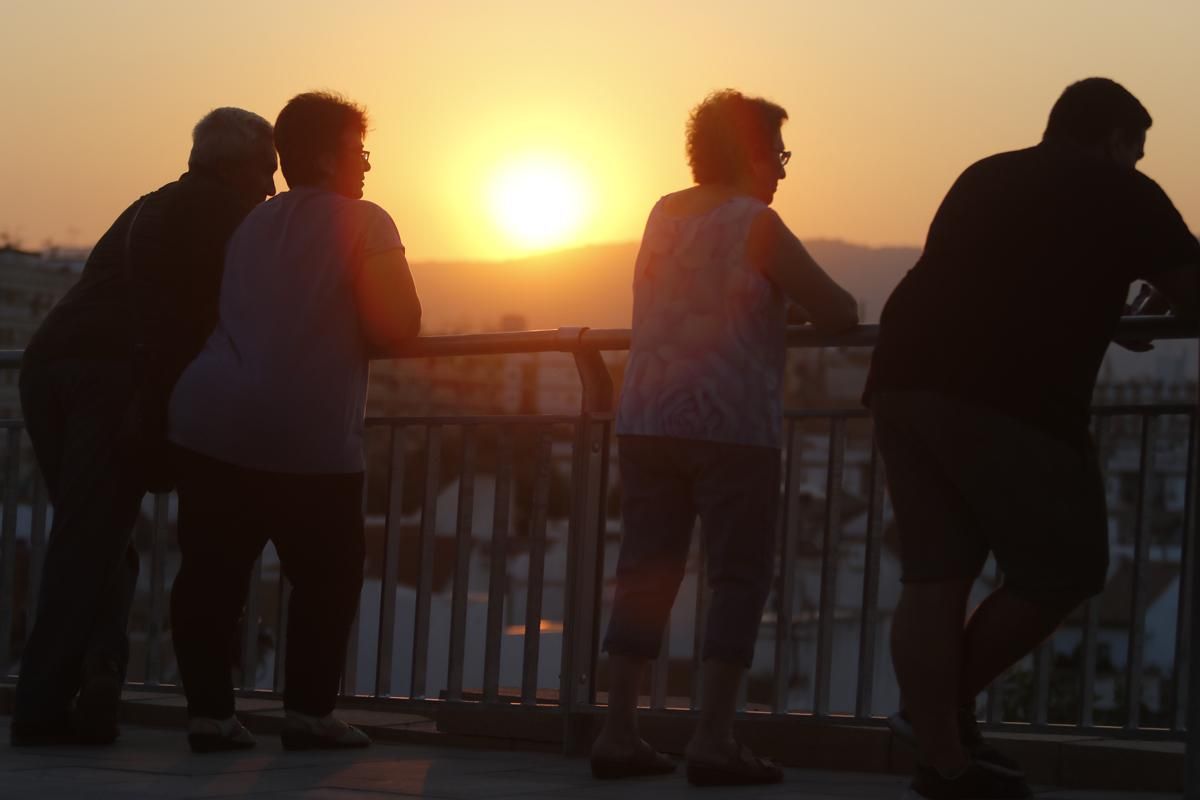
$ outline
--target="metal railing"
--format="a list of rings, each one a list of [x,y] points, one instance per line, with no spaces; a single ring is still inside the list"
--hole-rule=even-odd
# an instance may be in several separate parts
[[[405,358],[557,352],[573,357],[583,391],[580,413],[567,415],[445,416],[369,418],[368,431],[387,438],[385,513],[378,549],[378,603],[362,607],[347,655],[344,695],[424,710],[440,703],[468,703],[503,709],[519,706],[562,715],[564,739],[570,739],[579,715],[593,714],[601,704],[598,643],[616,531],[609,531],[609,485],[614,386],[601,352],[628,350],[630,331],[565,328],[547,331],[424,337],[413,342]],[[858,409],[798,409],[787,412],[777,579],[759,639],[767,678],[742,695],[746,713],[814,718],[827,723],[877,721],[889,677],[882,643],[888,609],[880,605],[888,556],[886,491],[882,463],[871,441],[868,414]],[[1200,659],[1191,658],[1190,644],[1200,632],[1196,603],[1197,455],[1200,449],[1195,397],[1190,402],[1114,405],[1094,409],[1095,435],[1102,454],[1118,420],[1136,420],[1136,476],[1132,507],[1131,580],[1123,668],[1101,673],[1102,638],[1116,634],[1094,598],[1079,613],[1074,719],[1055,718],[1056,651],[1052,640],[1037,651],[1027,672],[1025,729],[1189,739],[1189,787],[1200,787],[1196,734],[1200,731]],[[1165,420],[1186,431],[1173,654],[1165,722],[1152,725],[1142,719],[1148,607],[1150,596],[1154,466]],[[32,624],[47,533],[47,492],[23,452],[21,422],[6,419],[0,557],[0,672],[13,662],[16,626]],[[244,692],[275,692],[282,676],[287,586],[282,576],[266,576],[260,559],[248,603],[241,655]],[[148,576],[143,592],[141,686],[160,686],[167,681],[166,599],[174,550],[169,531],[169,497],[153,497]],[[695,710],[700,692],[694,679],[681,694],[677,672],[696,674],[706,593],[697,551],[672,619],[689,627],[691,652],[672,667],[672,634],[650,673],[649,708]],[[795,327],[788,334],[789,348],[871,347],[878,331],[871,325],[835,336]],[[556,686],[539,677],[539,665],[554,651],[545,647],[547,589],[561,592]],[[568,514],[549,530],[555,446],[569,443]],[[1121,334],[1156,339],[1195,338],[1195,328],[1162,319],[1125,319]],[[439,538],[438,509],[448,460],[457,463],[452,536]],[[1123,685],[1120,722],[1101,722],[1095,700],[1101,679]],[[984,718],[995,726],[1007,722],[1005,688],[999,683],[986,692]],[[490,530],[476,537],[480,474],[486,474],[491,488]],[[406,552],[411,560],[411,626],[397,607]],[[417,513],[405,511],[405,486],[415,469],[423,470]],[[253,677],[265,648],[276,654],[267,687]],[[445,671],[431,674],[432,638],[446,650]],[[487,573],[486,594],[470,592],[474,570]],[[482,657],[470,658],[471,630],[482,631]],[[19,367],[20,353],[0,353],[0,369]],[[525,584],[522,613],[514,616],[515,582]],[[815,452],[824,490],[808,481]],[[852,493],[845,488],[849,458],[859,481]],[[435,572],[449,558],[442,589],[435,589]],[[19,551],[25,553],[22,592],[17,587]],[[437,539],[450,538],[449,556],[437,554]],[[519,641],[520,658],[506,658],[505,647]],[[260,648],[264,626],[279,634]],[[277,605],[275,620],[265,619],[263,606]],[[492,458],[490,471],[480,467],[484,449]],[[799,661],[812,664],[797,683]],[[852,560],[855,585],[844,584]],[[377,625],[377,632],[364,634],[363,621]],[[510,568],[523,558],[523,575]]]

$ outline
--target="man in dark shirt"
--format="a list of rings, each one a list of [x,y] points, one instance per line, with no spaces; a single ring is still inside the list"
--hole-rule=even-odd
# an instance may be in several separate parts
[[[969,167],[952,186],[931,224],[923,255],[893,293],[884,309],[864,400],[872,409],[899,528],[903,587],[892,631],[893,659],[905,708],[891,719],[896,732],[916,737],[923,762],[912,785],[917,797],[1027,797],[1019,766],[984,745],[974,721],[975,697],[989,683],[1048,636],[1075,606],[1104,587],[1108,558],[1104,493],[1088,430],[1091,391],[1105,352],[1117,327],[1132,280],[1149,280],[1179,313],[1195,314],[1200,246],[1160,186],[1136,170],[1152,119],[1133,95],[1111,80],[1092,78],[1068,87],[1052,109],[1043,141],[1033,148],[991,156]],[[989,553],[995,556],[1005,581],[965,620],[969,592]]]
[[[91,252],[80,280],[48,314],[25,351],[20,378],[23,415],[54,509],[36,621],[23,652],[11,726],[13,745],[71,742],[107,743],[117,738],[116,711],[128,656],[127,624],[138,572],[138,558],[130,537],[150,475],[129,442],[134,395],[165,421],[165,400],[178,374],[202,347],[216,320],[224,250],[228,238],[249,210],[274,192],[276,161],[270,124],[258,115],[235,107],[211,111],[196,125],[186,174],[138,200],[121,214]]]

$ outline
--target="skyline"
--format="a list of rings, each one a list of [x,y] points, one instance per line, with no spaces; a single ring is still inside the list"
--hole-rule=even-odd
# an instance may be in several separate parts
[[[834,238],[869,245],[920,245],[937,204],[957,174],[979,157],[1036,143],[1053,100],[1069,82],[1092,74],[1113,77],[1139,96],[1154,118],[1142,170],[1161,183],[1195,231],[1200,221],[1200,161],[1189,151],[1200,130],[1200,111],[1188,79],[1200,73],[1200,54],[1189,39],[1200,24],[1200,5],[1174,0],[1135,10],[1073,0],[1049,5],[1023,0],[994,7],[929,0],[904,5],[763,2],[730,9],[717,2],[590,5],[533,0],[508,6],[462,0],[429,7],[381,2],[344,3],[335,10],[315,2],[237,4],[225,0],[187,9],[134,0],[103,7],[71,0],[17,1],[5,12],[15,36],[0,56],[0,84],[9,105],[0,140],[0,231],[25,245],[89,245],[133,198],[175,178],[185,168],[191,125],[218,105],[241,105],[272,119],[289,97],[305,90],[331,88],[366,106],[372,118],[365,146],[373,155],[365,196],[393,214],[412,260],[512,260],[539,250],[638,240],[646,214],[658,196],[691,184],[682,148],[686,113],[710,90],[729,86],[773,99],[790,112],[782,134],[794,156],[774,206],[802,238]],[[518,235],[497,210],[498,188],[519,163],[555,163],[574,176],[577,227],[560,240]]]

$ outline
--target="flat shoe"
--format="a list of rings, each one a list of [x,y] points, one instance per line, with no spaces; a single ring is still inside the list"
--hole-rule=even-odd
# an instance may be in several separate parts
[[[224,752],[250,749],[256,747],[256,741],[253,735],[239,721],[234,720],[232,727],[227,733],[216,730],[189,731],[188,736],[189,745],[192,751],[199,754],[218,752]]]
[[[365,748],[371,746],[371,740],[362,730],[350,725],[346,725],[342,733],[335,735],[318,734],[306,729],[298,728],[286,728],[280,733],[282,746],[285,750],[346,749]]]
[[[695,786],[730,786],[775,784],[783,780],[783,770],[771,760],[755,756],[747,747],[739,745],[738,751],[719,761],[709,761],[687,760],[687,778],[689,783]]]
[[[675,763],[669,756],[651,749],[637,749],[630,758],[591,758],[590,765],[593,777],[602,780],[608,780],[669,774],[675,772]]]

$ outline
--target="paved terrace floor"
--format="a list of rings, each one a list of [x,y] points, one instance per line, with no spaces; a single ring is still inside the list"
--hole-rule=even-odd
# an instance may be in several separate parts
[[[589,776],[586,760],[549,753],[413,744],[378,744],[367,750],[348,752],[284,753],[276,736],[260,735],[257,749],[235,754],[191,755],[181,730],[125,725],[120,741],[112,747],[8,748],[6,732],[0,758],[0,798],[7,800],[79,800],[83,798],[301,798],[305,800],[395,800],[414,797],[453,800],[475,798],[532,800],[558,798],[633,800],[792,798],[851,800],[900,797],[907,781],[901,776],[789,769],[784,784],[767,788],[699,789],[688,786],[680,769],[677,775],[617,782],[597,782]],[[1084,791],[1034,787],[1040,800],[1165,800],[1174,794]],[[0,717],[5,733],[10,719]]]

